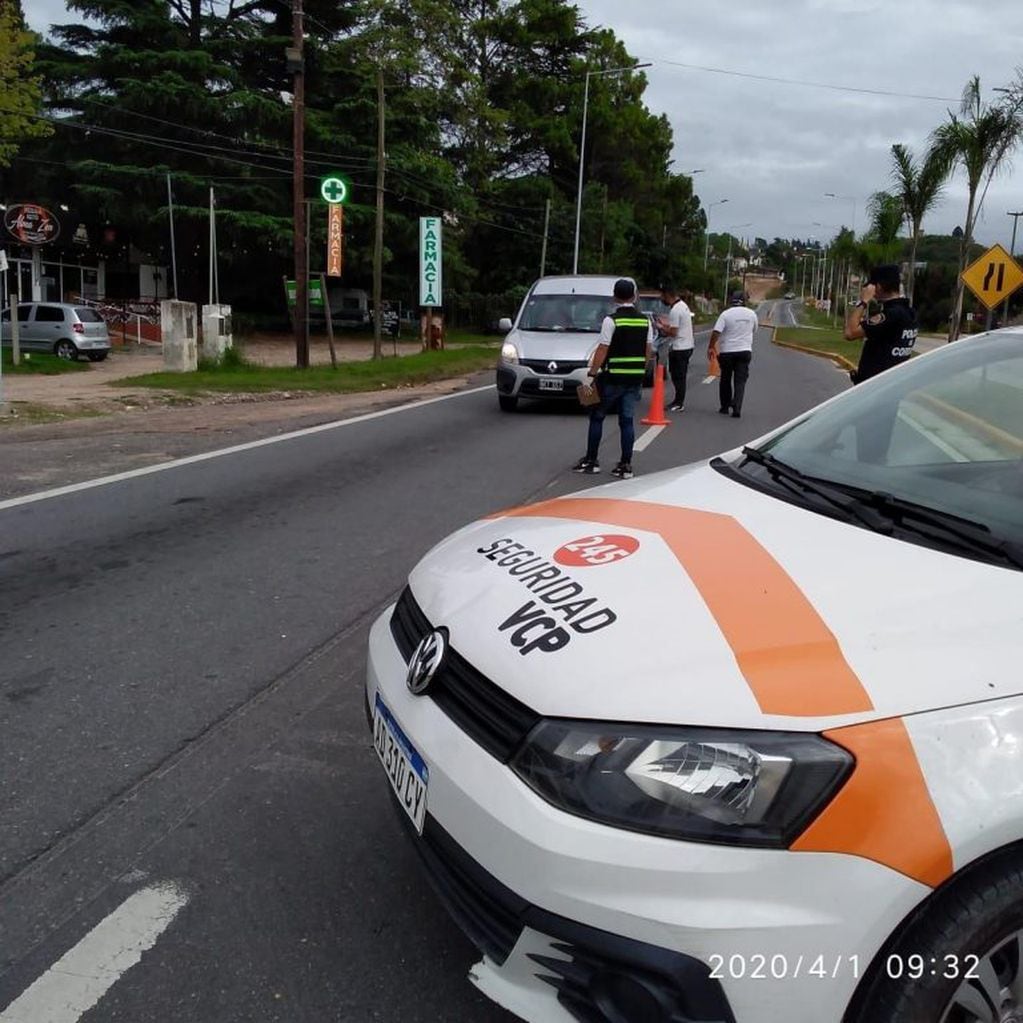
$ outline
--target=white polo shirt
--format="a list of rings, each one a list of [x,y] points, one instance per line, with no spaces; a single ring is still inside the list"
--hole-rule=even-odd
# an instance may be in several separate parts
[[[742,305],[734,305],[723,310],[719,316],[713,329],[720,334],[716,347],[720,354],[736,352],[751,351],[755,334],[759,326],[758,317],[754,311]]]
[[[677,351],[690,350],[694,349],[693,315],[687,304],[679,298],[670,308],[667,318],[670,327],[676,328],[676,333],[670,337],[670,349]]]

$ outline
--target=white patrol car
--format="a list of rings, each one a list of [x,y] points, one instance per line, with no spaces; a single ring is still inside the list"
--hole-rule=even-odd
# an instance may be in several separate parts
[[[412,572],[407,590],[371,629],[367,690],[375,744],[402,819],[439,895],[483,955],[469,976],[484,993],[525,1020],[604,1023],[1021,1023],[1023,1006],[1023,331],[999,331],[914,359],[826,403],[752,446],[701,464],[497,514],[441,542]],[[648,642],[653,614],[664,622],[664,641]]]

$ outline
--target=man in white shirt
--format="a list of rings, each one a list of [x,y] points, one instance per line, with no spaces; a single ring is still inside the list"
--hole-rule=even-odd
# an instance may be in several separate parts
[[[716,352],[720,368],[719,396],[720,400],[719,413],[728,415],[729,410],[734,418],[740,418],[746,383],[749,373],[753,342],[759,323],[756,313],[745,306],[745,293],[738,291],[731,294],[728,308],[723,310],[715,324],[709,341],[708,354]]]
[[[690,308],[681,298],[677,288],[671,284],[663,284],[661,288],[661,300],[669,309],[667,316],[657,317],[657,324],[661,333],[669,338],[668,368],[675,392],[673,401],[668,411],[684,411],[686,392],[686,381],[689,362],[694,348],[693,317]]]

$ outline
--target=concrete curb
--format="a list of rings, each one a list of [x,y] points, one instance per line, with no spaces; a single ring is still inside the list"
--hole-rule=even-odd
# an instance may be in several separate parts
[[[851,371],[856,369],[856,365],[843,356],[837,353],[824,351],[807,347],[790,342],[779,341],[776,336],[777,328],[772,328],[772,344],[819,357],[828,358],[844,369]]]

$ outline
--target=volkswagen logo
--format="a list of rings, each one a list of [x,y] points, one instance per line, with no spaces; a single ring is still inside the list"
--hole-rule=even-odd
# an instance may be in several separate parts
[[[414,695],[423,695],[430,685],[443,660],[447,650],[447,631],[439,628],[424,636],[413,652],[408,665],[406,680],[409,691]]]
[[[547,366],[548,371],[552,374],[557,373],[558,369],[558,363],[552,360]]]

